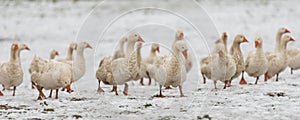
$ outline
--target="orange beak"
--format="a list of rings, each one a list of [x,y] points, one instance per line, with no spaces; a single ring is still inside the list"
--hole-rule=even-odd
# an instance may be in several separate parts
[[[186,60],[188,56],[187,51],[189,50],[185,50],[181,53],[184,55],[184,56]]]
[[[255,48],[257,48],[259,44],[259,42],[257,41],[255,41]]]
[[[158,47],[157,46],[156,50],[159,54],[160,52],[160,48]]]
[[[243,42],[248,42],[248,41],[244,36]]]
[[[66,87],[67,91],[70,93],[72,92],[71,87],[71,85],[69,83]]]
[[[184,34],[182,33],[180,33],[179,37],[181,41],[184,37]]]
[[[14,49],[16,50],[20,49],[19,48],[17,44],[14,44]]]
[[[54,53],[58,56],[59,56],[59,53],[58,52]]]
[[[292,37],[290,37],[290,41],[294,41],[296,40]]]
[[[218,53],[220,58],[221,57],[222,58],[223,57],[223,53],[224,52],[220,51]]]
[[[30,51],[30,48],[26,46],[25,49]]]
[[[227,37],[227,33],[225,31],[223,34],[224,37]]]
[[[138,40],[139,41],[144,43],[145,42],[139,35]]]
[[[89,44],[88,43],[86,47],[92,49],[91,45]]]
[[[285,33],[289,33],[291,32],[287,29],[286,28]]]

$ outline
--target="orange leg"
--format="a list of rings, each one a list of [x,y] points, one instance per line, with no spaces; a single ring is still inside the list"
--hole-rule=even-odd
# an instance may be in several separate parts
[[[52,98],[52,88],[50,91],[49,98]]]
[[[0,90],[0,96],[3,96],[3,94]]]
[[[162,97],[166,97],[162,94],[162,85],[159,85],[160,92],[158,96],[159,97],[164,98]]]
[[[144,86],[143,79],[142,77],[140,80],[140,84],[143,86]]]
[[[100,85],[101,81],[99,79],[98,81],[98,88],[97,92],[100,93],[104,92],[104,91],[101,87]]]
[[[182,90],[182,86],[180,84],[179,89],[180,93],[180,97],[185,97],[185,95],[184,95]]]
[[[239,83],[239,84],[243,85],[248,83],[247,82],[244,78],[244,71],[242,71],[242,77]]]
[[[123,93],[126,97],[128,94],[128,85],[129,84],[125,83],[124,90],[123,89]]]

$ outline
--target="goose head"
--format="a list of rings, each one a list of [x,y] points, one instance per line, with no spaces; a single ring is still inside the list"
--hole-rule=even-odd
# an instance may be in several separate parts
[[[182,29],[178,29],[175,35],[177,41],[178,40],[183,40],[184,36],[184,34]]]
[[[77,45],[77,49],[81,48],[82,49],[88,48],[92,49],[91,45],[89,43],[85,42],[81,42]]]
[[[54,59],[55,56],[59,56],[59,52],[58,51],[53,49],[50,54],[50,58],[53,59]]]
[[[284,35],[282,39],[283,43],[284,44],[285,44],[291,41],[295,41],[295,39],[289,35]]]
[[[236,36],[234,42],[240,44],[241,43],[248,42],[248,41],[244,35],[239,34],[237,35]]]
[[[256,37],[255,40],[255,48],[261,48],[262,46],[262,38],[260,37]]]
[[[128,38],[126,37],[122,37],[120,41],[122,43],[126,43],[128,40]]]
[[[221,37],[224,43],[225,42],[226,42],[228,38],[228,36],[226,32],[223,32],[222,36]]]
[[[290,32],[291,31],[286,28],[279,28],[278,31],[279,34],[290,33]]]
[[[187,55],[188,49],[188,48],[185,42],[186,41],[177,41],[175,44],[176,53],[177,52],[183,53],[182,54],[185,58],[186,60],[188,57],[188,53]]]
[[[22,50],[26,50],[30,51],[30,49],[26,44],[22,43],[20,43],[19,46],[19,50],[22,51]]]
[[[65,86],[66,90],[67,88],[67,92],[71,93],[72,92],[71,85],[71,80],[69,79],[62,79],[61,82],[62,85]]]
[[[159,54],[160,50],[159,44],[155,43],[153,43],[151,47],[151,50],[154,52],[156,52],[156,50]]]
[[[144,42],[144,41],[140,35],[136,32],[134,32],[130,34],[128,38],[128,42],[134,43],[137,42]]]
[[[69,47],[69,49],[74,50],[78,49],[77,48],[77,43],[73,42],[72,42]]]
[[[11,46],[11,50],[13,51],[17,51],[19,49],[19,45],[17,43],[13,43]]]

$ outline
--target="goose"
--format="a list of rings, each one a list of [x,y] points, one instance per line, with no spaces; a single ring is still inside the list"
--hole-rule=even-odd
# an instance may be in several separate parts
[[[249,52],[245,62],[245,71],[249,76],[256,77],[256,79],[255,83],[256,85],[258,81],[260,76],[267,72],[269,64],[267,59],[263,50],[263,42],[261,37],[256,37],[255,40],[255,46],[256,50],[254,53],[253,51]]]
[[[125,56],[124,49],[124,44],[128,41],[127,37],[123,37],[120,41],[120,44],[119,48],[120,46],[119,50],[115,51],[114,56],[113,54],[113,59],[122,58],[126,57]]]
[[[150,50],[150,55],[146,58],[142,60],[141,67],[141,77],[142,77],[140,81],[140,84],[143,85],[144,85],[143,80],[143,78],[148,77],[149,81],[148,85],[151,85],[151,77],[150,79],[149,74],[147,70],[145,69],[147,69],[147,65],[152,64],[153,64],[155,59],[156,59],[157,55],[156,52],[158,52],[159,54],[160,50],[159,44],[155,43],[153,43]]]
[[[226,85],[227,85],[229,81],[235,73],[236,69],[236,65],[234,60],[232,56],[227,52],[226,53],[226,48],[222,40],[221,41],[220,39],[215,42],[215,48],[213,52],[209,63],[203,66],[202,66],[203,71],[207,71],[206,72],[205,76],[209,79],[210,79],[214,81],[214,88],[217,89],[217,80],[224,82],[224,86],[223,89],[226,89]]]
[[[288,55],[288,66],[290,67],[291,73],[292,74],[293,74],[293,70],[296,70],[300,68],[300,62],[298,61],[300,58],[300,50],[295,48],[294,49],[290,49],[287,51]]]
[[[159,83],[159,87],[160,91],[158,97],[164,97],[161,90],[162,86],[166,87],[170,86],[175,87],[179,86],[180,97],[184,97],[184,95],[182,89],[182,85],[185,80],[186,82],[186,69],[185,64],[186,60],[188,57],[187,53],[188,49],[186,44],[185,41],[177,41],[172,48],[172,53],[162,59],[163,58],[158,58],[154,65],[150,66],[148,68],[151,74],[155,80]]]
[[[294,38],[288,35],[284,35],[281,41],[281,47],[279,52],[274,52],[271,54],[267,55],[267,58],[269,62],[269,66],[267,72],[265,74],[265,81],[266,81],[275,75],[276,75],[276,81],[278,81],[279,73],[280,73],[286,69],[288,63],[287,62],[287,53],[286,46],[287,48],[287,43],[291,41],[294,41]]]
[[[228,87],[232,86],[231,85],[231,81],[236,78],[242,73],[242,77],[240,81],[240,84],[247,84],[247,83],[244,79],[244,66],[245,68],[244,64],[244,60],[242,52],[240,48],[240,44],[245,42],[249,42],[248,41],[244,35],[238,34],[234,39],[233,43],[231,47],[230,52],[231,55],[235,61],[236,65],[236,70],[235,74],[230,80],[228,83]]]
[[[30,50],[27,46],[26,44],[21,44],[13,43],[11,46],[10,60],[1,64],[0,65],[0,82],[4,88],[5,89],[10,89],[10,87],[13,87],[13,95],[11,96],[15,96],[16,87],[20,85],[23,81],[23,73],[21,65],[20,56],[19,56],[21,51],[24,50]],[[0,90],[0,96],[3,96],[3,94]]]
[[[96,77],[98,80],[98,88],[97,92],[100,93],[104,92],[104,91],[101,87],[100,85],[101,81],[105,84],[108,85],[113,85],[113,90],[112,88],[111,92],[115,91],[115,89],[117,85],[113,78],[111,68],[112,56],[105,56],[100,62],[98,68],[98,70],[96,72]]]
[[[31,74],[31,80],[34,82],[39,93],[38,100],[41,100],[46,97],[45,96],[42,91],[43,88],[47,90],[50,90],[55,89],[56,91],[56,95],[55,99],[58,99],[58,89],[61,88],[67,88],[68,92],[71,93],[71,90],[70,85],[73,78],[74,80],[74,74],[71,66],[68,64],[62,62],[54,61],[49,61],[42,66],[39,72],[35,71]]]
[[[208,80],[209,78],[210,80],[210,72],[208,71],[206,71],[206,67],[208,63],[212,60],[212,56],[210,55],[206,57],[201,59],[200,61],[200,65],[201,65],[200,69],[203,79],[203,83],[206,84],[206,78],[204,78],[209,76]],[[227,44],[228,36],[226,32],[223,32],[221,36],[221,40],[222,40],[225,47],[225,52],[228,53],[227,46]]]
[[[41,58],[39,58],[35,55],[32,61],[30,66],[29,71],[30,75],[33,71],[39,71],[39,67],[40,69],[41,64],[48,62],[48,61]],[[55,57],[55,56],[59,56],[59,52],[56,50],[52,50],[50,53],[50,55],[49,60],[53,60]],[[32,89],[36,88],[34,87],[34,83],[32,83]]]
[[[39,95],[38,100],[42,100],[45,96],[42,91],[43,88],[48,89],[56,89],[56,97],[54,98],[58,99],[58,89],[61,88],[66,88],[67,92],[71,93],[72,92],[70,88],[71,83],[75,82],[81,78],[85,73],[85,66],[84,49],[87,48],[93,49],[92,48],[89,43],[85,42],[81,42],[77,44],[77,52],[75,60],[69,64],[69,63],[62,62],[56,61],[50,61],[48,62],[43,66],[39,72],[33,72],[31,76],[32,81],[37,85],[37,88],[40,94]]]
[[[138,43],[137,47],[137,51],[132,53],[130,57],[126,58],[122,58],[112,61],[112,72],[113,78],[118,85],[125,85],[124,88],[123,93],[124,95],[128,95],[128,85],[129,84],[125,83],[131,80],[137,80],[141,78],[140,73],[141,55],[140,50],[141,52],[142,43]],[[115,88],[116,95],[118,95],[117,90],[117,88]],[[140,36],[139,38],[141,38]]]

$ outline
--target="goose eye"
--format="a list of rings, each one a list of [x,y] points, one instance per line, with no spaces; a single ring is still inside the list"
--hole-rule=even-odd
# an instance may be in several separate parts
[[[67,84],[67,82],[64,83]]]
[[[137,37],[137,34],[135,34],[135,37]]]

